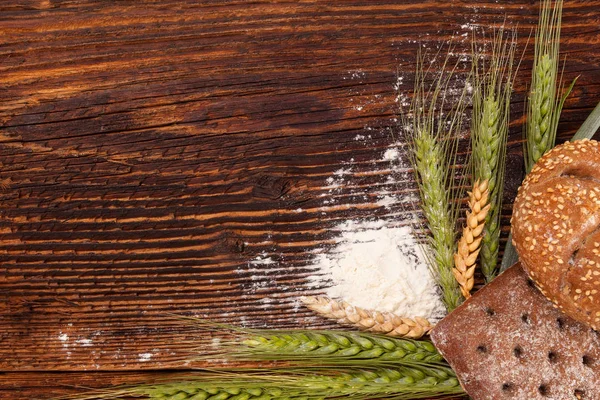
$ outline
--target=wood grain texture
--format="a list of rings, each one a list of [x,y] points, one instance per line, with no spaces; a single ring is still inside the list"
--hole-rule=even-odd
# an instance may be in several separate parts
[[[183,367],[181,359],[189,354],[191,340],[209,344],[211,336],[175,321],[168,313],[186,314],[253,327],[332,327],[297,304],[299,295],[321,293],[326,284],[311,285],[313,250],[332,244],[339,221],[380,217],[401,220],[412,205],[415,192],[407,166],[385,160],[382,154],[397,141],[397,111],[404,96],[410,92],[418,47],[432,51],[453,37],[457,52],[468,52],[471,26],[518,25],[521,50],[537,20],[537,2],[527,0],[495,1],[348,0],[340,1],[130,1],[22,1],[0,2],[0,180],[6,188],[0,192],[0,369],[0,398],[14,399],[55,396],[63,385],[107,383],[106,376],[122,378],[125,372],[88,376],[81,371],[124,371]],[[565,3],[562,49],[566,56],[565,81],[581,76],[568,102],[559,128],[561,141],[569,138],[600,99],[600,0],[572,0]],[[534,48],[528,46],[515,89],[504,216],[505,234],[513,196],[522,177],[521,132],[523,103]],[[381,204],[387,194],[404,200],[386,207]],[[391,175],[397,183],[385,183]]]

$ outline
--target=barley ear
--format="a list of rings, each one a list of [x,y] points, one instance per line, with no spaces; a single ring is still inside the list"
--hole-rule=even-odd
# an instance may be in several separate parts
[[[473,187],[473,191],[469,193],[469,198],[468,202],[469,210],[466,214],[466,226],[464,227],[462,236],[459,241],[457,251],[454,255],[455,268],[453,270],[454,275],[460,287],[462,295],[467,299],[471,296],[470,293],[474,285],[474,275],[477,257],[480,251],[485,220],[490,208],[489,199],[489,190],[487,181],[480,182],[476,181]]]

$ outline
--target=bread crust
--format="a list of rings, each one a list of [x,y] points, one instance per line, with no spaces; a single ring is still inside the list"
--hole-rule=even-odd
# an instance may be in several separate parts
[[[434,344],[456,373],[464,389],[473,400],[551,400],[600,399],[600,336],[585,324],[575,321],[554,308],[531,283],[523,269],[517,264],[498,276],[436,325],[430,333]]]
[[[515,203],[511,222],[514,244],[521,260],[522,266],[543,294],[567,315],[597,330],[600,325],[600,142],[588,139],[563,144],[546,153],[536,164],[519,189]]]

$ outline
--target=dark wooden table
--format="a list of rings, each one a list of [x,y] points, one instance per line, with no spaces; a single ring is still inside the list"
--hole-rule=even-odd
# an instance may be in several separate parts
[[[391,171],[381,154],[396,141],[398,106],[411,89],[418,46],[433,51],[454,36],[455,52],[468,52],[472,26],[518,25],[521,52],[537,20],[538,2],[529,0],[435,1],[408,0],[328,1],[141,1],[18,0],[0,2],[0,295],[0,399],[38,399],[77,392],[76,386],[98,387],[166,375],[161,370],[187,367],[181,360],[191,350],[190,340],[205,346],[212,337],[174,320],[168,313],[190,315],[252,327],[333,327],[298,305],[299,295],[321,293],[323,288],[310,286],[312,249],[331,242],[333,225],[349,218],[398,217],[403,205],[382,206],[376,202],[385,191],[397,193],[415,191],[408,173],[394,186],[384,184]],[[561,119],[560,140],[568,139],[600,99],[600,0],[565,0],[562,52],[566,55],[565,82],[581,75]],[[528,46],[515,89],[508,162],[504,232],[506,237],[511,201],[522,176],[521,137],[523,102],[534,47]],[[332,193],[326,180],[341,168],[349,169],[344,186]],[[252,262],[269,256],[274,263]]]

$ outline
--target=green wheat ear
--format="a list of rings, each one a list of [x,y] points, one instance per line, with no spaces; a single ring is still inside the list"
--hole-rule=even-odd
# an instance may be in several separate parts
[[[415,86],[413,100],[408,114],[403,116],[402,125],[406,133],[410,156],[421,200],[421,206],[429,232],[428,245],[430,256],[428,260],[431,269],[442,291],[442,299],[449,312],[455,309],[462,301],[459,287],[452,271],[454,264],[453,256],[456,246],[456,225],[460,209],[460,202],[454,200],[463,196],[464,180],[456,185],[455,173],[457,163],[458,145],[466,103],[466,86],[459,97],[450,107],[449,86],[458,63],[452,67],[449,63],[449,57],[446,58],[439,72],[433,78],[433,82],[430,87],[426,86],[425,79],[431,75],[423,69],[424,59],[419,53],[415,81]]]
[[[384,337],[380,335],[355,332],[298,330],[300,331],[257,331],[249,334],[242,342],[237,341],[224,345],[225,355],[237,359],[290,361],[310,364],[316,362],[320,365],[350,365],[371,366],[385,364],[419,364],[426,363],[430,364],[443,363],[443,359],[431,342],[423,340],[415,340]]]
[[[246,372],[239,372],[224,374],[213,373],[190,375],[174,382],[151,385],[136,385],[123,388],[106,389],[96,393],[70,397],[72,400],[113,399],[137,398],[151,400],[305,400],[338,399],[343,398],[363,400],[374,398],[404,400],[433,398],[440,399],[454,397],[464,393],[454,372],[448,367],[415,366],[408,367],[380,368],[365,369],[361,368],[346,368],[342,371],[332,370],[266,370],[262,368],[262,373]]]
[[[526,141],[525,148],[525,164],[528,173],[542,155],[555,146],[557,132],[560,115],[566,98],[572,89],[575,80],[567,90],[565,95],[561,98],[557,92],[557,87],[561,86],[558,74],[559,54],[561,27],[563,0],[558,0],[554,2],[550,0],[543,0],[541,7],[538,27],[536,33],[535,52],[530,91],[528,98],[528,112],[525,130]]]
[[[576,78],[567,89],[562,98],[558,95],[557,86],[561,87],[558,71],[563,0],[542,0],[541,5],[538,25],[536,33],[534,62],[532,71],[531,84],[527,102],[527,118],[524,130],[524,152],[526,172],[528,173],[540,157],[546,152],[554,147],[557,133],[558,125],[563,106],[575,83]],[[518,255],[512,244],[512,233],[508,239],[502,262],[501,270],[505,270],[518,261]]]
[[[472,140],[472,160],[474,180],[489,181],[490,201],[490,210],[486,217],[480,255],[480,265],[486,281],[490,282],[497,274],[498,255],[500,234],[500,221],[505,171],[506,151],[510,113],[510,100],[512,92],[514,59],[516,44],[516,34],[514,30],[507,33],[502,28],[493,37],[491,54],[479,53],[474,42],[473,61],[473,105],[471,142]]]

